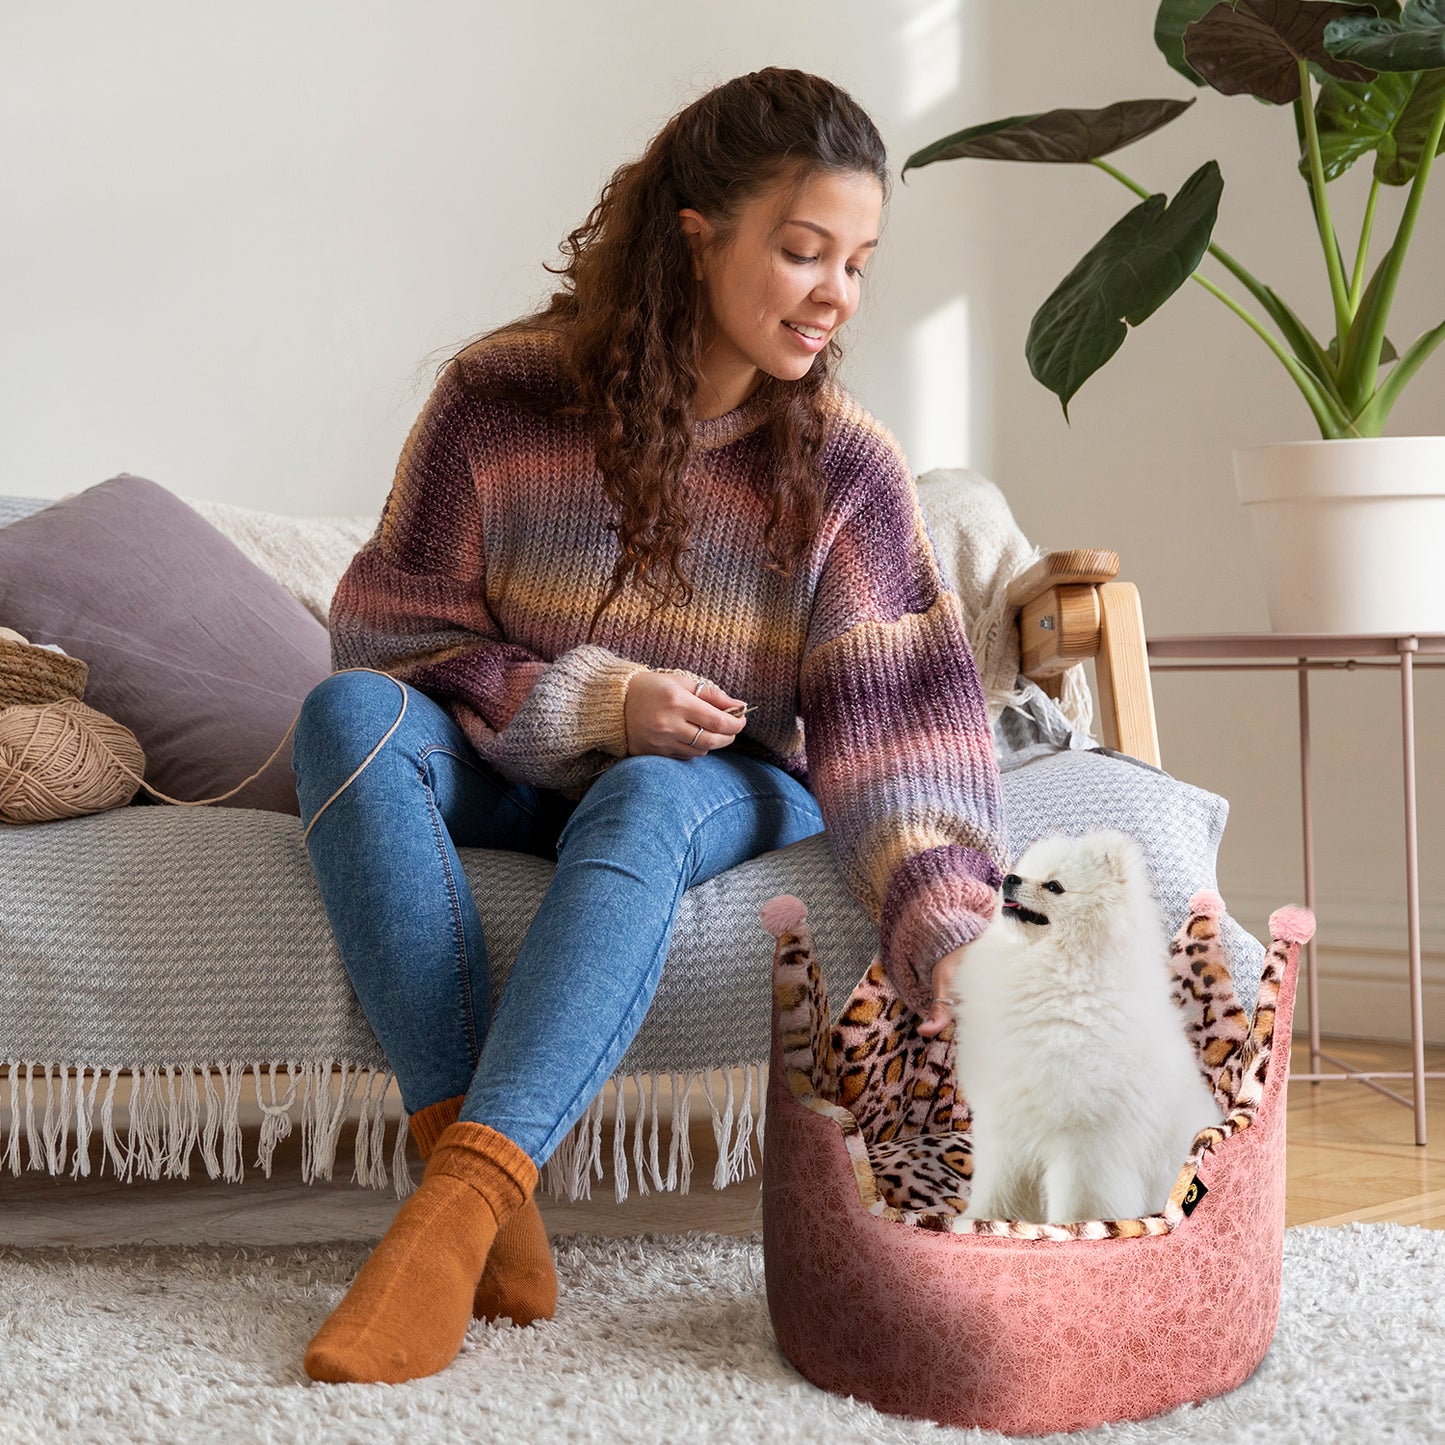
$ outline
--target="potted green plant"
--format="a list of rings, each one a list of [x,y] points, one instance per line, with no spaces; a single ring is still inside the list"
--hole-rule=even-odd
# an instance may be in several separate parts
[[[1287,302],[1212,239],[1224,182],[1215,160],[1198,167],[1171,200],[1142,186],[1102,158],[1173,121],[1195,100],[1152,99],[1010,117],[953,133],[909,156],[903,171],[960,158],[1092,164],[1144,198],[1097,242],[1039,308],[1025,350],[1032,374],[1067,406],[1082,384],[1118,350],[1127,335],[1191,278],[1231,309],[1277,357],[1308,404],[1322,439],[1235,451],[1239,495],[1255,517],[1266,556],[1271,623],[1279,631],[1445,632],[1445,437],[1384,437],[1390,408],[1445,336],[1443,320],[1397,351],[1386,334],[1398,282],[1416,231],[1433,160],[1445,146],[1445,0],[1366,0],[1162,0],[1155,19],[1155,42],[1170,66],[1197,86],[1292,108],[1304,187],[1320,239],[1331,298],[1333,336],[1319,339]],[[1352,260],[1341,246],[1330,204],[1329,183],[1372,154],[1374,172]],[[1377,202],[1384,187],[1409,187],[1393,236],[1371,267]],[[1227,291],[1198,270],[1207,253],[1241,284],[1253,303]]]

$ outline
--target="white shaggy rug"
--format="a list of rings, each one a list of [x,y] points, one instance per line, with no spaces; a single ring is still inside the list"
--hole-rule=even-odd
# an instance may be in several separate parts
[[[780,1357],[770,1329],[762,1286],[760,1238],[698,1236],[574,1237],[558,1242],[563,1301],[555,1321],[529,1329],[475,1325],[458,1360],[439,1376],[398,1387],[312,1385],[299,1368],[304,1346],[364,1259],[366,1247],[0,1249],[0,1438],[7,1442],[339,1441],[486,1442],[860,1442],[982,1445],[1005,1437],[892,1418],[810,1386]],[[1184,1441],[1365,1445],[1445,1440],[1445,1232],[1382,1224],[1290,1229],[1286,1238],[1282,1319],[1274,1345],[1256,1375],[1232,1395],[1148,1421],[1049,1439],[1139,1445]]]

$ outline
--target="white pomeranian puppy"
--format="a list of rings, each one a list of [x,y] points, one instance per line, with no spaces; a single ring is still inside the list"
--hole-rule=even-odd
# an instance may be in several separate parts
[[[1144,860],[1136,842],[1121,832],[1099,831],[1078,838],[1048,837],[1029,847],[1004,881],[1001,907],[988,928],[962,955],[952,986],[958,1087],[973,1113],[973,1174],[967,1217],[1054,1223],[1142,1217],[1163,1210],[1196,1131],[1222,1119],[1172,996],[1167,938],[1149,888]]]

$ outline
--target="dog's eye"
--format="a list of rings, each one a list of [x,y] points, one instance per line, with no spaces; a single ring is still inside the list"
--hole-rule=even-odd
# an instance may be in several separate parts
[[[1046,890],[1057,895],[1063,894],[1065,890],[1061,884],[1054,880],[1050,880],[1043,885]]]

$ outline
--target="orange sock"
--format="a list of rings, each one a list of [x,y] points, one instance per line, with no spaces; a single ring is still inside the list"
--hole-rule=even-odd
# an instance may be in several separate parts
[[[538,1320],[550,1320],[555,1313],[558,1294],[558,1283],[545,1225],[534,1198],[529,1198],[499,1230],[473,1298],[472,1313],[475,1318],[487,1320],[510,1318],[515,1325],[526,1326]]]
[[[534,1197],[530,1197],[500,1226],[473,1298],[472,1316],[489,1321],[505,1318],[520,1326],[554,1317],[558,1292],[557,1278],[544,1223]],[[410,1118],[410,1131],[424,1160],[429,1158],[443,1130],[456,1121],[463,1101],[460,1096],[426,1107]]]
[[[511,1140],[484,1125],[460,1121],[447,1127],[437,1140],[420,1187],[402,1207],[345,1296],[308,1346],[303,1365],[308,1376],[317,1381],[395,1383],[436,1373],[456,1358],[471,1317],[471,1302],[497,1229],[531,1196],[538,1174],[530,1158]]]

